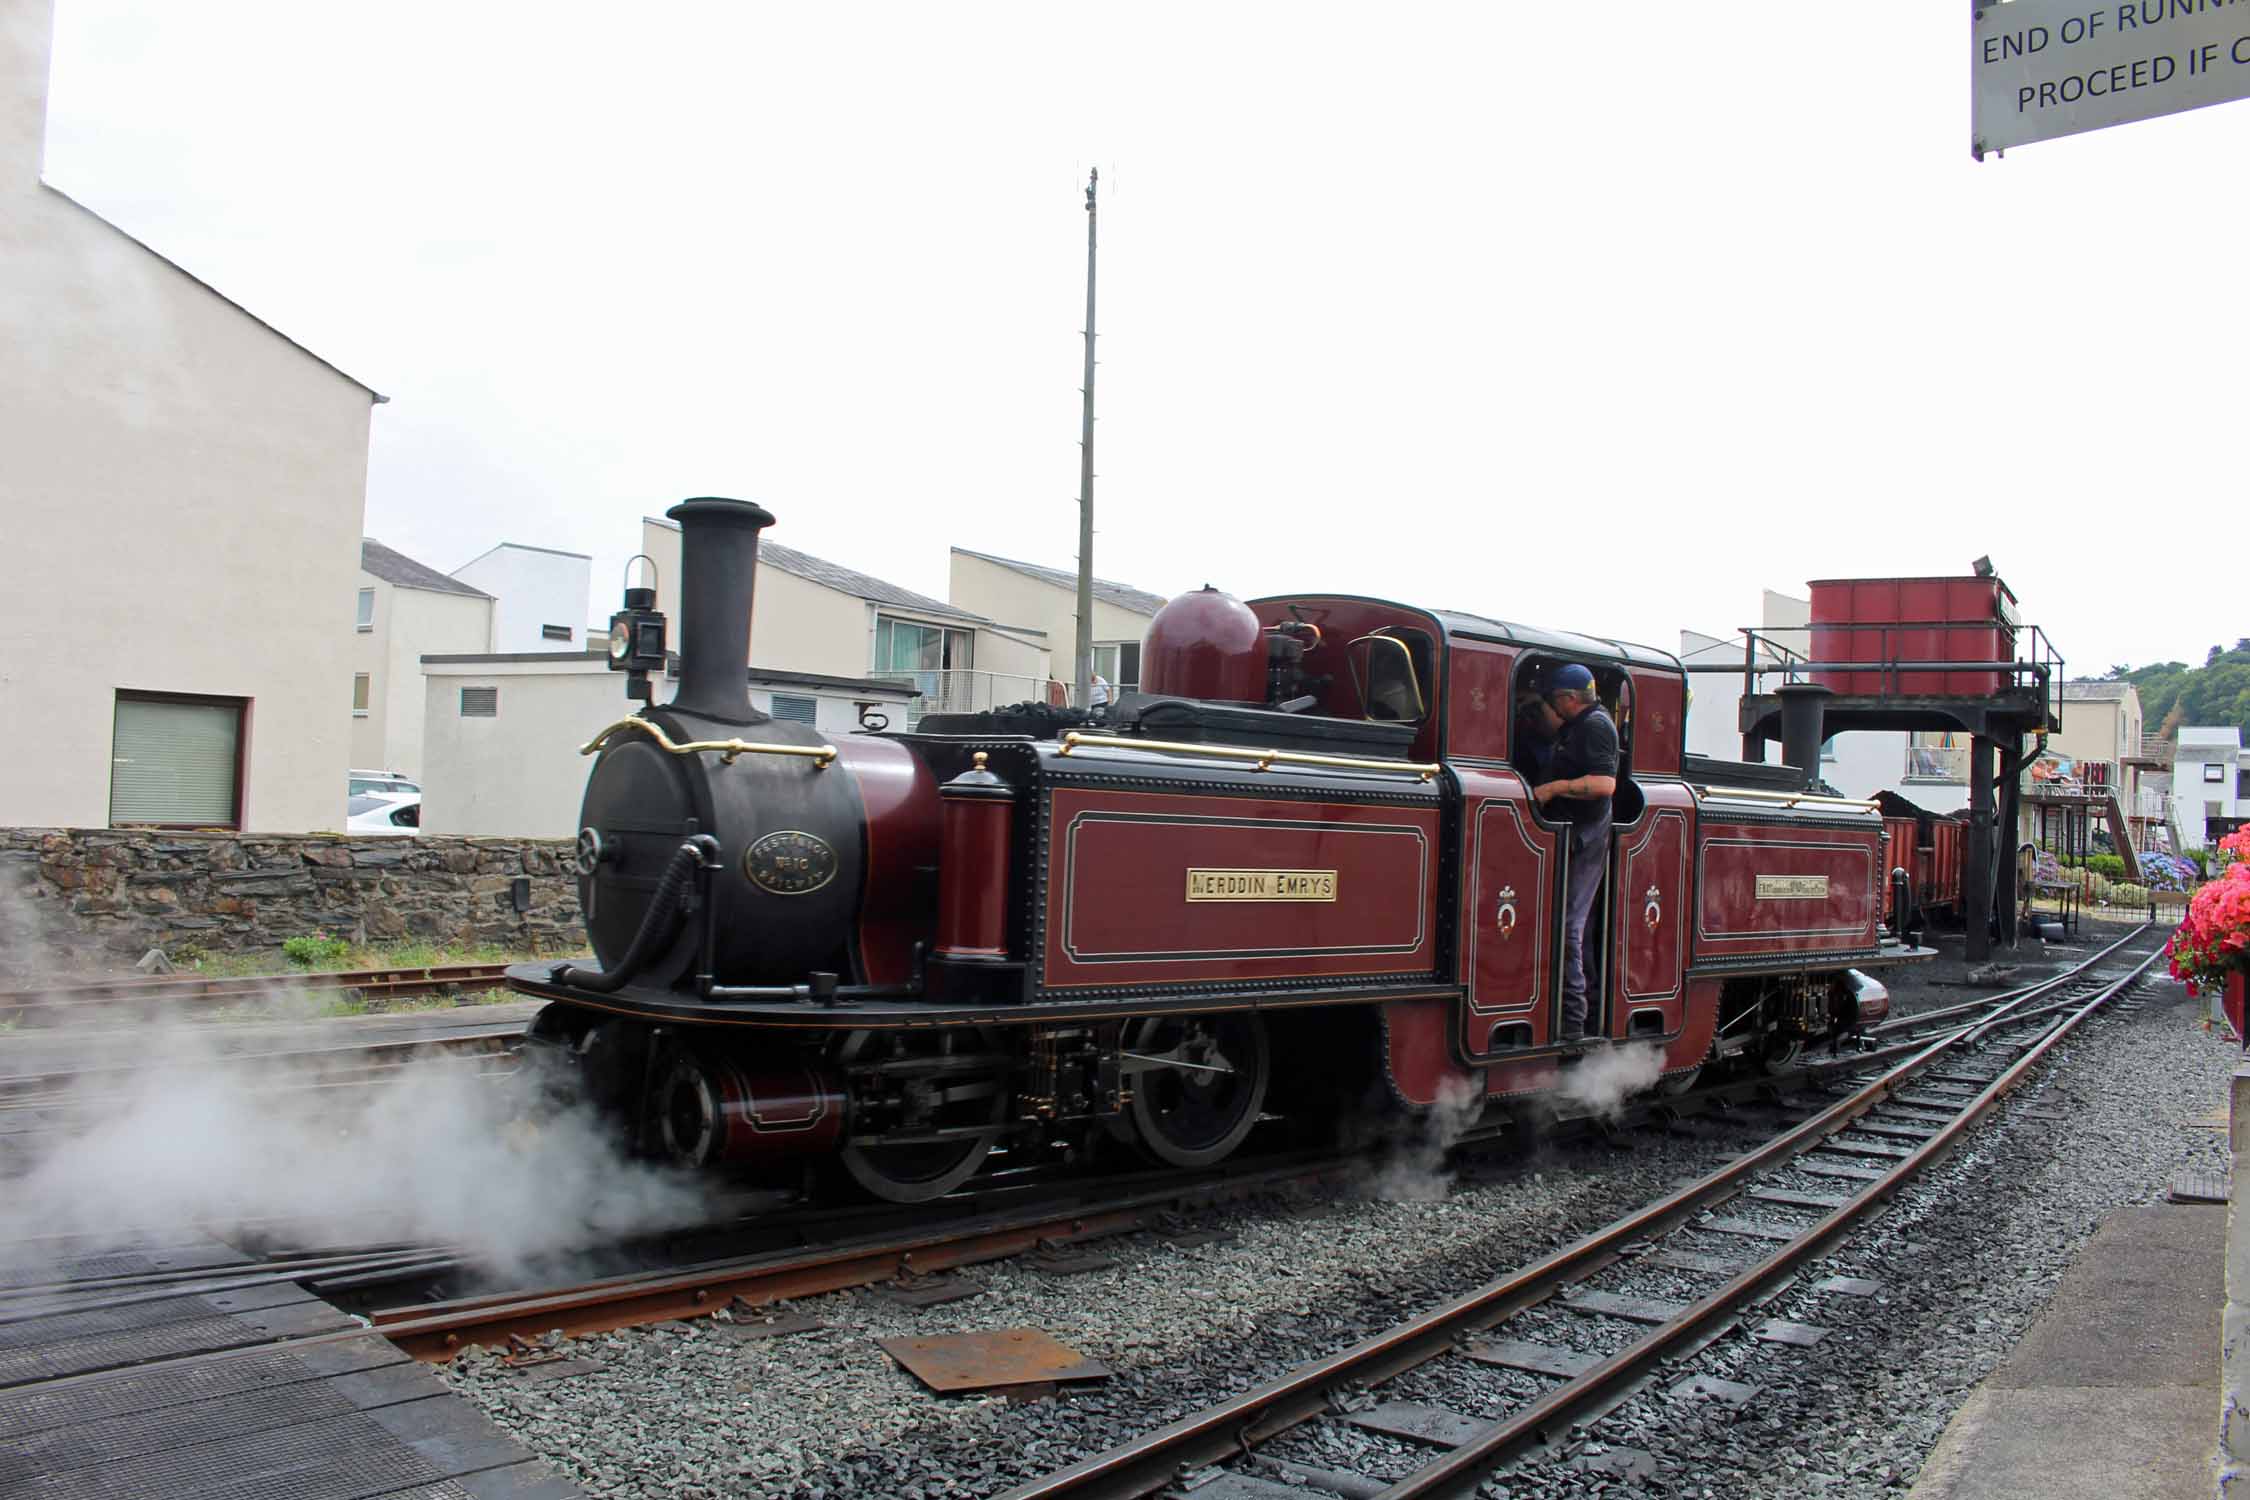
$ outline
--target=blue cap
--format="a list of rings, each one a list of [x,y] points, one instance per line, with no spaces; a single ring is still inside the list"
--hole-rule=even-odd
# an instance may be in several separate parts
[[[1583,665],[1572,663],[1563,666],[1550,673],[1547,678],[1546,691],[1550,694],[1559,690],[1575,690],[1582,691],[1592,688],[1594,681],[1591,671]]]

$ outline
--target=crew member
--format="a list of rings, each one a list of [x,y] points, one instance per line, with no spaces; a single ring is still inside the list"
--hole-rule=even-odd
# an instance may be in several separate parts
[[[1605,867],[1620,750],[1617,727],[1600,705],[1590,669],[1574,663],[1555,669],[1546,680],[1546,700],[1562,721],[1547,779],[1534,787],[1534,796],[1549,818],[1569,825],[1570,856],[1567,870],[1561,1040],[1584,1038],[1588,1012],[1588,976],[1593,967],[1585,950],[1590,913]]]
[[[1557,739],[1562,727],[1562,720],[1545,700],[1536,693],[1527,692],[1519,698],[1511,762],[1529,785],[1535,787],[1551,779],[1551,768]]]

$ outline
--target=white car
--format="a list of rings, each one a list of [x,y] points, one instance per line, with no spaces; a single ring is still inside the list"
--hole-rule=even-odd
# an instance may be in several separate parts
[[[349,770],[349,796],[379,795],[393,798],[409,794],[419,796],[421,789],[416,781],[400,773],[377,770]]]
[[[421,795],[418,791],[408,794],[355,794],[348,799],[346,831],[354,834],[412,836],[419,832]]]

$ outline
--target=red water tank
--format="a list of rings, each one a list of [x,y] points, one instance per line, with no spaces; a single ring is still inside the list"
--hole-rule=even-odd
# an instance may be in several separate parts
[[[1209,586],[1175,597],[1158,612],[1147,633],[1141,656],[1140,689],[1144,694],[1260,704],[1265,701],[1267,654],[1264,632],[1255,614],[1237,598]]]

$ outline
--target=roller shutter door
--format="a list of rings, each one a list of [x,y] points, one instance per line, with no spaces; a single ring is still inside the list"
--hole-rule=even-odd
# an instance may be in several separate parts
[[[110,823],[116,825],[143,823],[224,827],[237,826],[237,771],[242,712],[239,702],[193,702],[119,697],[115,709]]]

